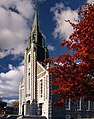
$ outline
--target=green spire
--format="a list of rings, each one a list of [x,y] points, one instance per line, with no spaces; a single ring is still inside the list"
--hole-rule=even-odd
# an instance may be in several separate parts
[[[33,42],[34,45],[35,50],[36,48],[36,56],[38,61],[43,62],[46,57],[47,59],[48,55],[48,51],[45,45],[45,38],[43,34],[40,30],[38,18],[38,14],[37,11],[35,11],[34,20],[32,28],[32,32],[30,33],[29,42],[28,41],[29,45],[27,49],[27,52],[31,50],[30,49],[32,45]]]
[[[38,17],[38,13],[39,12],[35,11],[34,22],[33,23],[32,32],[38,32],[39,28]]]
[[[34,19],[32,27],[32,32],[30,33],[29,42],[28,41],[29,45],[29,49],[31,46],[32,41],[33,42],[37,43],[38,41],[37,42],[38,38],[38,35],[40,31],[39,30],[39,26],[38,17],[38,13],[39,12],[35,11]]]

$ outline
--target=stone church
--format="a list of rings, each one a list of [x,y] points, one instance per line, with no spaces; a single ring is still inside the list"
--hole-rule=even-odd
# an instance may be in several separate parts
[[[31,33],[30,34],[28,41],[28,46],[26,50],[25,49],[24,60],[24,75],[23,79],[20,84],[19,89],[19,115],[36,116],[40,115],[45,117],[48,119],[68,119],[72,116],[77,117],[75,118],[88,117],[94,117],[94,103],[90,101],[84,102],[81,99],[77,101],[74,107],[71,107],[71,100],[66,100],[63,106],[54,108],[52,107],[52,103],[54,98],[55,97],[51,95],[51,91],[52,87],[50,86],[51,76],[50,76],[48,71],[47,70],[49,67],[49,65],[44,63],[44,59],[48,58],[49,52],[48,54],[48,50],[45,44],[45,38],[43,34],[40,30],[37,13],[36,11],[34,18],[34,20]]]
[[[47,119],[51,116],[50,112],[51,108],[50,92],[49,87],[49,74],[47,70],[48,65],[45,65],[44,60],[44,59],[48,58],[48,50],[45,44],[45,39],[43,34],[41,33],[38,21],[38,17],[37,13],[35,13],[33,26],[32,31],[29,38],[28,42],[28,46],[25,52],[24,59],[24,77],[19,87],[19,114],[22,114],[22,107],[24,104],[24,115],[42,115],[47,117]]]

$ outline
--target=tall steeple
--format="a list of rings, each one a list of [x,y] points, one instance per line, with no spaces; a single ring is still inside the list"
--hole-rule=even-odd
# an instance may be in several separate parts
[[[35,47],[36,51],[37,60],[43,62],[44,59],[47,58],[48,58],[48,51],[46,46],[45,45],[45,38],[43,34],[40,30],[39,26],[38,15],[37,11],[36,10],[34,17],[33,25],[32,26],[32,30],[30,34],[29,40],[29,44],[28,49],[30,49],[32,44],[33,43],[36,48]]]
[[[32,27],[32,30],[30,34],[29,41],[29,47],[31,47],[31,44],[32,42],[37,43],[38,36],[39,28],[38,14],[36,10],[35,12],[34,19]]]
[[[38,32],[39,30],[39,24],[38,21],[39,23],[38,18],[38,12],[36,10],[35,13],[33,25],[32,32]]]

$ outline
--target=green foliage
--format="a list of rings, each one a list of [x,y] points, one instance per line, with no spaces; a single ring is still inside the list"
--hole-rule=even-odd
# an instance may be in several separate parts
[[[13,103],[12,101],[12,106],[15,107],[19,107],[19,102],[18,101],[14,101]]]

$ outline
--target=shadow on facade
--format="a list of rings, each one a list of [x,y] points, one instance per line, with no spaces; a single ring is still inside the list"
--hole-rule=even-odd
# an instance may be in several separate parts
[[[23,103],[22,110],[22,116],[25,117],[40,117],[44,119],[44,118],[42,115],[42,103],[38,104],[37,103],[34,99],[31,104],[29,99],[24,105]],[[46,119],[46,116],[45,118]]]

